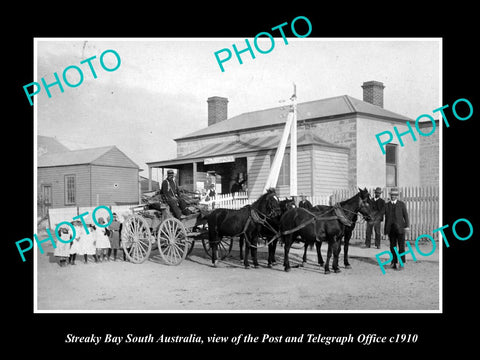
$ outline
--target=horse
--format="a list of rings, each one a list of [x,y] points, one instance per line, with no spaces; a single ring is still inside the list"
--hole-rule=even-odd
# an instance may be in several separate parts
[[[231,237],[244,236],[246,241],[252,248],[251,252],[254,268],[258,267],[257,253],[256,244],[258,236],[262,226],[263,221],[280,216],[280,210],[279,201],[274,188],[269,190],[258,199],[252,205],[247,205],[238,210],[219,208],[212,211],[208,216],[208,222],[209,240],[212,251],[212,263],[215,268],[217,260],[216,255],[219,241],[223,237]],[[248,255],[248,251],[245,251],[244,264],[245,268],[249,268]]]
[[[353,234],[353,231],[355,227],[358,216],[356,212],[355,214],[351,214],[351,226],[345,226],[343,240],[344,238],[344,265],[346,269],[351,269],[351,266],[348,260],[349,242]],[[333,206],[323,205],[315,205],[317,206],[312,206],[309,210],[314,213],[327,214],[328,212],[333,210]],[[309,245],[305,244],[303,257],[302,266],[307,262],[307,251]],[[372,204],[370,199],[368,196],[367,200],[370,205]],[[366,188],[360,191],[365,192]]]
[[[284,200],[280,200],[279,203],[280,213],[275,217],[267,219],[266,222],[269,224],[261,227],[260,232],[260,236],[267,239],[270,239],[278,233],[280,217],[288,210],[296,207],[294,197],[290,198],[286,197]],[[278,236],[274,240],[268,243],[268,267],[270,267],[276,263],[275,256],[275,251],[278,240]],[[243,260],[243,247],[244,239],[243,235],[239,238],[240,252],[240,260]],[[255,247],[252,246],[250,248],[252,252]],[[244,251],[248,251],[247,246]]]
[[[369,201],[369,194],[366,188],[364,190],[360,189],[358,193],[349,199],[341,202],[336,206],[329,208],[324,213],[314,212],[301,208],[290,209],[280,218],[280,229],[282,240],[284,243],[284,267],[286,272],[290,271],[289,254],[290,248],[293,242],[300,236],[302,241],[307,245],[313,246],[315,244],[318,258],[318,262],[320,266],[324,265],[323,259],[321,255],[321,244],[324,239],[328,242],[327,260],[325,264],[325,274],[330,274],[329,263],[333,253],[333,260],[332,266],[335,273],[341,272],[338,266],[338,258],[340,250],[340,240],[344,236],[346,227],[350,226],[354,215],[359,211],[367,220],[372,216],[372,212]]]

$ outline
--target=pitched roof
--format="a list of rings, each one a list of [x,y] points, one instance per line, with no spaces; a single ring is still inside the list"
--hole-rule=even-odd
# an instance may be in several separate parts
[[[334,97],[297,104],[297,120],[300,121],[318,119],[325,119],[347,114],[363,114],[383,119],[404,122],[413,120],[405,116],[390,111],[383,108],[352,97],[348,95]],[[243,113],[194,132],[174,140],[179,140],[228,132],[232,132],[268,126],[284,125],[286,119],[284,114],[287,114],[287,106],[273,108]]]
[[[94,164],[97,162],[103,164],[106,162],[101,160],[102,157],[111,151],[114,150],[123,155],[130,163],[130,167],[139,167],[132,161],[115,146],[113,145],[104,147],[92,148],[56,153],[48,153],[38,157],[37,163],[37,167],[45,167],[62,166],[86,164]]]
[[[149,165],[164,167],[171,165],[178,165],[195,159],[202,160],[206,158],[213,157],[244,154],[253,152],[266,151],[277,148],[282,134],[269,136],[249,138],[245,140],[219,142],[208,145],[188,154],[173,159],[146,163]],[[333,148],[348,151],[348,147],[337,145],[326,141],[311,132],[299,131],[298,133],[297,146],[314,145]],[[287,147],[290,147],[290,137],[287,142]]]
[[[37,138],[37,151],[38,155],[42,155],[48,153],[53,153],[70,151],[70,149],[69,149],[57,140],[56,138],[52,137],[38,135]]]

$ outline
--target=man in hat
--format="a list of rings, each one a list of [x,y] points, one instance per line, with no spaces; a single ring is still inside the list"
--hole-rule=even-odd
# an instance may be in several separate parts
[[[301,197],[301,201],[300,201],[298,206],[301,208],[306,208],[304,209],[310,210],[314,207],[313,206],[309,200],[307,199],[305,194],[303,192],[300,197]]]
[[[174,179],[174,174],[173,170],[167,170],[167,177],[162,183],[161,189],[161,193],[164,195],[165,199],[173,213],[176,218],[180,219],[182,215],[182,210],[186,209],[186,204],[183,199],[181,199],[179,190],[177,185]]]
[[[405,232],[409,230],[409,219],[405,204],[403,201],[398,200],[399,190],[393,187],[390,192],[390,197],[391,201],[386,204],[385,209],[385,226],[384,233],[389,235],[390,245],[390,250],[393,256],[391,267],[396,270],[398,259],[393,247],[397,247],[399,253],[405,253]],[[403,264],[405,263],[405,255],[401,255],[401,259]],[[400,271],[404,266],[400,266]]]
[[[366,232],[366,236],[365,247],[370,248],[371,244],[371,240],[372,232],[375,231],[375,245],[377,249],[380,249],[381,233],[381,223],[384,219],[385,209],[385,201],[381,198],[382,190],[379,186],[374,191],[374,197],[372,200],[371,207],[375,214],[371,221],[367,221]]]

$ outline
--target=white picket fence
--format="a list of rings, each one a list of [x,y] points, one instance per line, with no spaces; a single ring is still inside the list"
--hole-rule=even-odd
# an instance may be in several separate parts
[[[318,196],[306,196],[306,199],[313,205],[332,205],[331,200],[332,195],[320,195]],[[299,201],[301,200],[300,198]]]
[[[205,203],[211,206],[212,209],[216,208],[239,209],[244,206],[252,203],[257,199],[249,199],[247,192],[241,192],[233,194],[218,194]],[[320,195],[318,196],[306,196],[306,199],[310,201],[314,205],[331,205],[331,195]],[[297,197],[297,202],[301,200]]]
[[[232,194],[218,194],[210,200],[211,205],[212,209],[218,208],[235,209],[239,209],[244,206],[252,203],[255,201],[248,198],[248,194],[245,192],[240,192]]]

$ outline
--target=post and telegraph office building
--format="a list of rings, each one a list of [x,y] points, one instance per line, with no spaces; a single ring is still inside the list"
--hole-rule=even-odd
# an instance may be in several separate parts
[[[377,81],[363,82],[363,100],[344,95],[297,104],[297,174],[298,194],[310,196],[329,196],[336,190],[356,186],[371,188],[376,187],[439,185],[439,130],[427,137],[417,137],[417,142],[407,136],[403,137],[404,146],[400,147],[397,137],[386,148],[386,154],[383,154],[375,137],[377,133],[397,127],[400,132],[407,132],[407,121],[414,127],[415,120],[383,108],[384,84]],[[217,193],[230,193],[233,184],[244,180],[249,198],[254,199],[261,195],[285,125],[288,107],[279,107],[252,111],[228,118],[228,98],[216,96],[208,98],[208,126],[204,128],[176,139],[177,147],[177,158],[147,163],[150,180],[153,168],[177,168],[177,180],[180,186],[192,191],[199,190],[215,182]],[[288,141],[277,185],[278,196],[290,196],[290,146]],[[420,125],[426,134],[433,125],[429,122]]]

